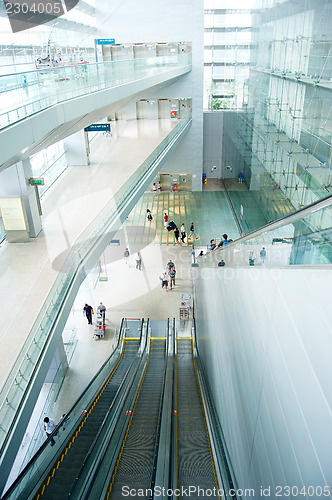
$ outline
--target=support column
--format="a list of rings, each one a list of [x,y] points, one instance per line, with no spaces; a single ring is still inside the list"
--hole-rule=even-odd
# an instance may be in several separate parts
[[[34,176],[33,175],[30,162],[30,159],[26,159],[9,167],[0,173],[0,197],[17,198],[21,196],[22,197],[25,210],[25,214],[28,222],[28,237],[33,238],[38,236],[42,228],[41,221],[40,205],[38,191],[34,188],[36,187],[29,184],[29,178]],[[24,238],[23,235],[17,235],[19,239],[13,238],[15,239],[8,238],[8,242],[28,241],[28,238]]]
[[[77,166],[90,165],[90,157],[89,159],[90,151],[88,137],[88,133],[82,129],[78,132],[64,139],[64,145],[66,153],[66,158],[68,166]]]

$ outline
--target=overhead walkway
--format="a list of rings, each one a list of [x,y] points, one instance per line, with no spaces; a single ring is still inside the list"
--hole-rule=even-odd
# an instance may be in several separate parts
[[[76,498],[93,499],[97,498],[118,499],[128,487],[144,498],[156,498],[161,488],[187,491],[191,486],[191,498],[202,498],[202,491],[214,490],[213,498],[237,498],[228,494],[233,485],[214,408],[205,383],[193,337],[176,337],[175,320],[164,322],[164,336],[157,330],[154,338],[154,322],[123,320],[118,348],[50,436],[3,497],[3,499],[43,499]],[[188,496],[183,493],[178,498]]]
[[[151,93],[169,84],[191,71],[190,55],[180,55],[174,56],[163,56],[144,59],[123,60],[104,63],[86,64],[39,70],[11,75],[0,76],[0,135],[7,147],[0,150],[0,169],[9,166],[25,158],[103,118],[121,108],[124,104],[128,105],[145,96],[147,91]]]
[[[31,412],[56,350],[67,318],[79,287],[131,210],[143,193],[169,154],[190,127],[191,119],[189,114],[184,118],[175,122],[163,121],[162,135],[155,138],[149,138],[155,148],[143,148],[145,160],[141,165],[137,165],[138,154],[136,150],[132,150],[133,160],[129,167],[120,169],[119,174],[115,179],[106,160],[102,178],[104,190],[98,185],[97,196],[91,198],[84,196],[76,201],[78,210],[73,213],[73,220],[62,219],[62,207],[56,215],[59,224],[54,227],[54,218],[50,218],[51,226],[44,230],[45,237],[36,242],[29,263],[33,280],[28,286],[36,289],[36,280],[40,282],[40,290],[45,290],[44,294],[28,295],[30,302],[24,296],[27,306],[22,311],[21,322],[17,316],[17,330],[20,342],[12,343],[3,335],[0,341],[12,354],[7,358],[16,360],[1,392],[0,409],[1,421],[0,436],[2,481],[7,477],[29,420]],[[17,283],[9,282],[7,296],[12,290],[17,290]],[[26,324],[29,328],[28,317],[32,326],[30,333],[23,328]],[[26,268],[23,274],[18,273],[18,280],[26,278]],[[77,185],[84,184],[84,178],[80,175]],[[130,153],[123,148],[121,155],[125,156]],[[77,238],[71,243],[68,239],[69,235]],[[54,197],[54,205],[58,204],[58,199]],[[5,264],[4,277],[8,270]],[[20,312],[15,309],[15,317]],[[9,255],[13,249],[8,248]],[[45,250],[45,239],[48,246]],[[21,249],[15,249],[16,254]]]

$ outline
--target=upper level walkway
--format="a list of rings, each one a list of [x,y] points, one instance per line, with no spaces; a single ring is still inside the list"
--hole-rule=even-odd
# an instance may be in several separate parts
[[[0,147],[0,169],[23,159],[105,117],[123,106],[146,96],[146,91],[153,92],[167,85],[191,71],[191,62],[190,55],[180,54],[172,56],[160,56],[143,59],[123,60],[101,63],[89,63],[37,70],[29,72],[0,76],[0,142],[7,147]]]

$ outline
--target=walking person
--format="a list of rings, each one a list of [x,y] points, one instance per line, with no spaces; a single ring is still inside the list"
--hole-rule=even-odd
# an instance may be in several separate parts
[[[168,275],[166,271],[165,271],[163,272],[162,272],[159,278],[161,281],[161,286],[163,289],[164,287],[167,293],[168,291],[168,285],[169,279]]]
[[[153,218],[150,210],[148,208],[147,210],[147,221],[151,222]]]
[[[157,186],[154,182],[153,184],[153,188],[152,186],[153,194],[156,195],[157,191]]]
[[[171,267],[170,271],[169,269],[170,285],[170,290],[173,290],[171,289],[175,286],[175,282],[176,272],[175,267]]]
[[[168,221],[168,216],[166,212],[164,214],[164,225],[165,229],[167,229]]]
[[[263,266],[265,263],[266,256],[266,252],[265,247],[262,247],[261,251],[260,252],[261,265]]]
[[[158,193],[159,195],[161,192],[161,185],[160,180],[157,185]]]
[[[84,308],[83,309],[83,317],[85,316],[87,318],[88,322],[88,324],[92,324],[92,314],[94,314],[94,312],[92,306],[85,304]]]
[[[47,437],[49,437],[53,432],[57,425],[53,420],[46,416],[44,419],[44,429],[46,433]],[[52,447],[55,443],[55,441],[53,437],[52,437],[51,441],[51,445]]]
[[[254,266],[255,261],[256,257],[255,253],[252,251],[250,251],[249,256],[249,264],[250,266]]]
[[[141,272],[141,267],[142,261],[140,252],[138,251],[135,256],[136,265],[136,269],[140,270]]]
[[[175,270],[175,265],[173,261],[170,259],[166,266],[166,271],[169,272],[173,267]]]
[[[127,247],[124,252],[124,257],[126,265],[128,265],[129,268],[129,261],[130,253]]]
[[[196,235],[195,231],[194,222],[192,222],[191,225],[190,229],[190,233],[188,237],[189,240],[193,235],[193,239],[194,241],[198,239],[198,237]]]
[[[176,227],[175,226],[174,233],[177,246],[178,245],[180,244],[179,241],[180,232],[178,228]]]
[[[98,313],[102,314],[104,319],[105,319],[106,308],[104,304],[101,301],[100,304],[97,309],[97,313]]]
[[[186,233],[184,224],[183,222],[180,229],[181,235],[181,240],[183,244],[185,241]]]

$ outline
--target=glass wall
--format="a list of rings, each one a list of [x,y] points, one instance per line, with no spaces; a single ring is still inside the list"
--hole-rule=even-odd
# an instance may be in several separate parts
[[[223,148],[223,162],[243,174],[243,183],[265,216],[266,222],[280,218],[290,212],[305,206],[332,193],[332,80],[332,29],[329,20],[332,14],[332,2],[324,0],[310,7],[304,2],[297,10],[292,2],[264,4],[264,9],[258,9],[252,18],[253,22],[249,78],[244,86],[242,110],[224,115]],[[236,195],[230,191],[230,198]]]

